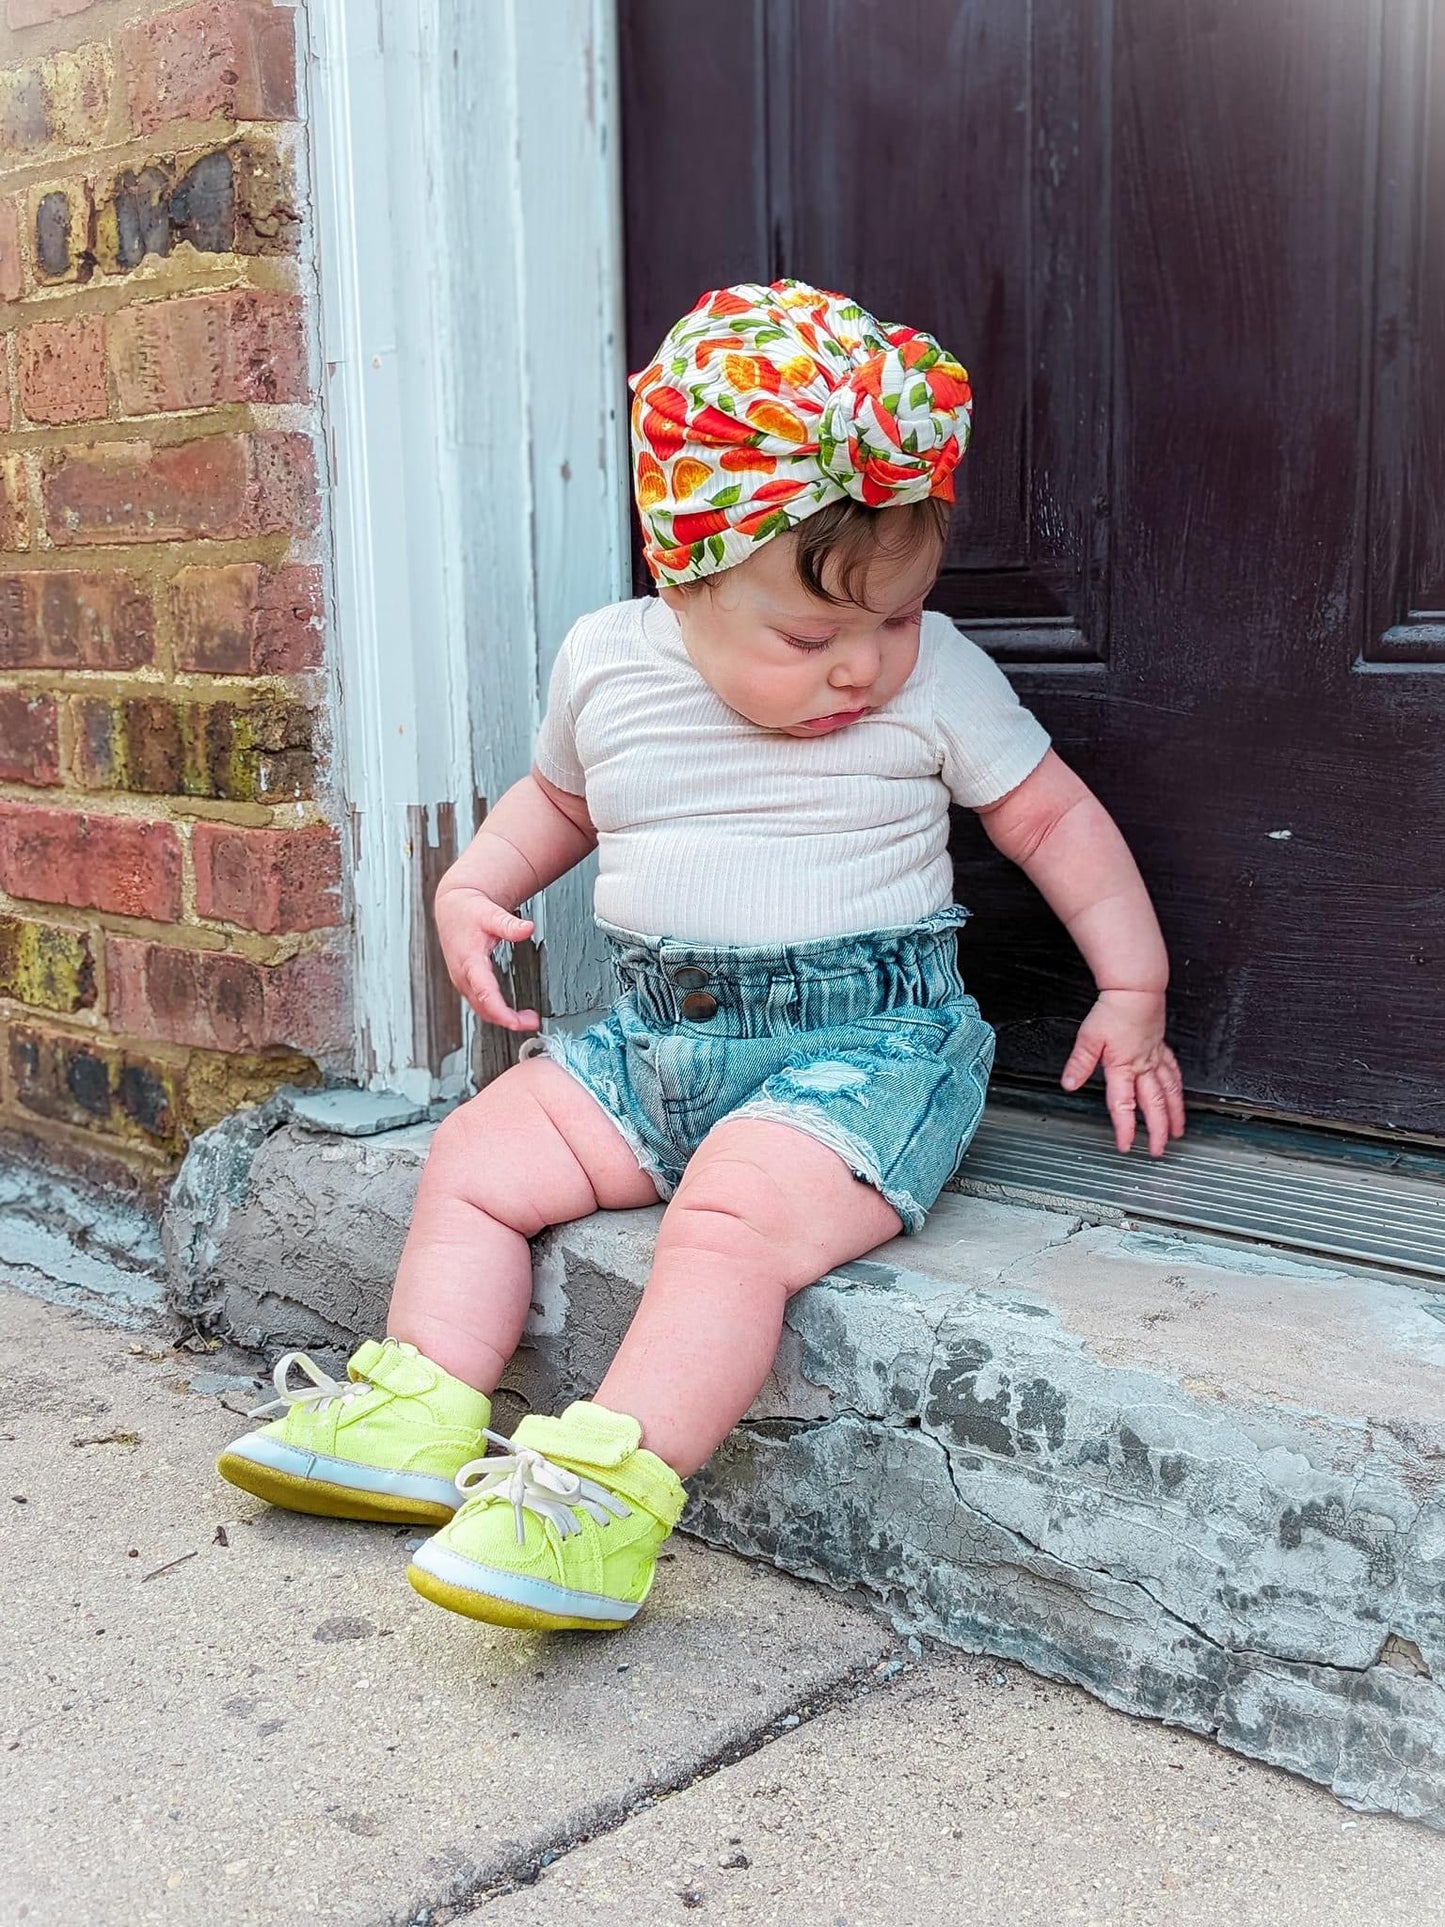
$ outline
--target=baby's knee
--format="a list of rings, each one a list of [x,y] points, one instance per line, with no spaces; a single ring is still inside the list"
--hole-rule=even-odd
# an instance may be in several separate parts
[[[427,1155],[428,1169],[434,1169],[451,1165],[467,1166],[474,1159],[489,1137],[505,1126],[505,1115],[492,1095],[495,1086],[488,1087],[446,1114],[436,1126]]]
[[[729,1258],[747,1271],[765,1271],[782,1279],[797,1270],[813,1240],[804,1214],[774,1173],[746,1158],[716,1157],[689,1169],[665,1215],[658,1239],[658,1251],[685,1249]]]
[[[510,1071],[444,1117],[437,1126],[428,1151],[423,1181],[429,1192],[444,1191],[506,1222],[519,1215],[531,1222],[534,1181],[543,1182],[555,1160],[550,1140],[556,1135],[525,1079],[509,1086]]]
[[[741,1221],[755,1228],[760,1235],[786,1235],[795,1215],[785,1182],[767,1162],[744,1151],[725,1151],[709,1142],[688,1165],[679,1184],[671,1208],[673,1212],[712,1212]]]
[[[514,1140],[519,1130],[532,1128],[540,1109],[539,1090],[546,1088],[546,1072],[556,1072],[556,1067],[533,1058],[508,1069],[446,1115],[436,1127],[427,1161],[455,1158],[470,1160],[489,1144]]]

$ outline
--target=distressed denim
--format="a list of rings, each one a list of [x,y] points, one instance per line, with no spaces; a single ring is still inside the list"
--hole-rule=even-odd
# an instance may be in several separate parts
[[[913,1234],[957,1167],[981,1118],[995,1040],[958,973],[956,934],[969,912],[950,906],[909,927],[791,945],[722,946],[640,936],[602,923],[623,993],[604,1019],[578,1036],[552,1032],[536,1044],[582,1083],[613,1119],[664,1198],[673,1195],[688,1159],[712,1128],[725,1118],[759,1118],[785,1123],[837,1151],[858,1179],[876,1187]]]

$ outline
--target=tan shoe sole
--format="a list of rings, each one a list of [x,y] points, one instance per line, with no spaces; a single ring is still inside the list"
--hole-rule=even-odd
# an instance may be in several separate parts
[[[227,1451],[217,1459],[217,1470],[228,1482],[278,1507],[307,1514],[392,1524],[445,1525],[456,1509],[420,1499],[380,1492],[368,1492],[313,1478],[304,1478]]]
[[[633,1623],[633,1619],[603,1620],[559,1615],[450,1583],[411,1563],[406,1575],[415,1590],[430,1601],[448,1610],[473,1619],[513,1629],[546,1631],[573,1630],[597,1631],[618,1630]]]

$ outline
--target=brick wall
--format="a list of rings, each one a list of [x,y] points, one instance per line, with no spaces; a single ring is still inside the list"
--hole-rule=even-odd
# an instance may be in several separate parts
[[[315,1082],[319,1065],[347,1069],[346,961],[340,851],[327,775],[316,409],[293,10],[261,0],[0,0],[0,752],[0,1127],[58,1151],[102,1148],[141,1174],[164,1175],[195,1131],[284,1081]]]

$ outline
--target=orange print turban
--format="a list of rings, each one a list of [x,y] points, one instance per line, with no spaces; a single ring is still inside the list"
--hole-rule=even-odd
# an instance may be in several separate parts
[[[845,496],[874,508],[953,497],[952,473],[969,439],[972,395],[966,371],[926,332],[881,324],[848,298],[789,279],[770,284],[743,284],[707,293],[667,334],[652,364],[631,379],[634,485],[648,566],[659,584],[677,585],[738,564],[764,542]]]

